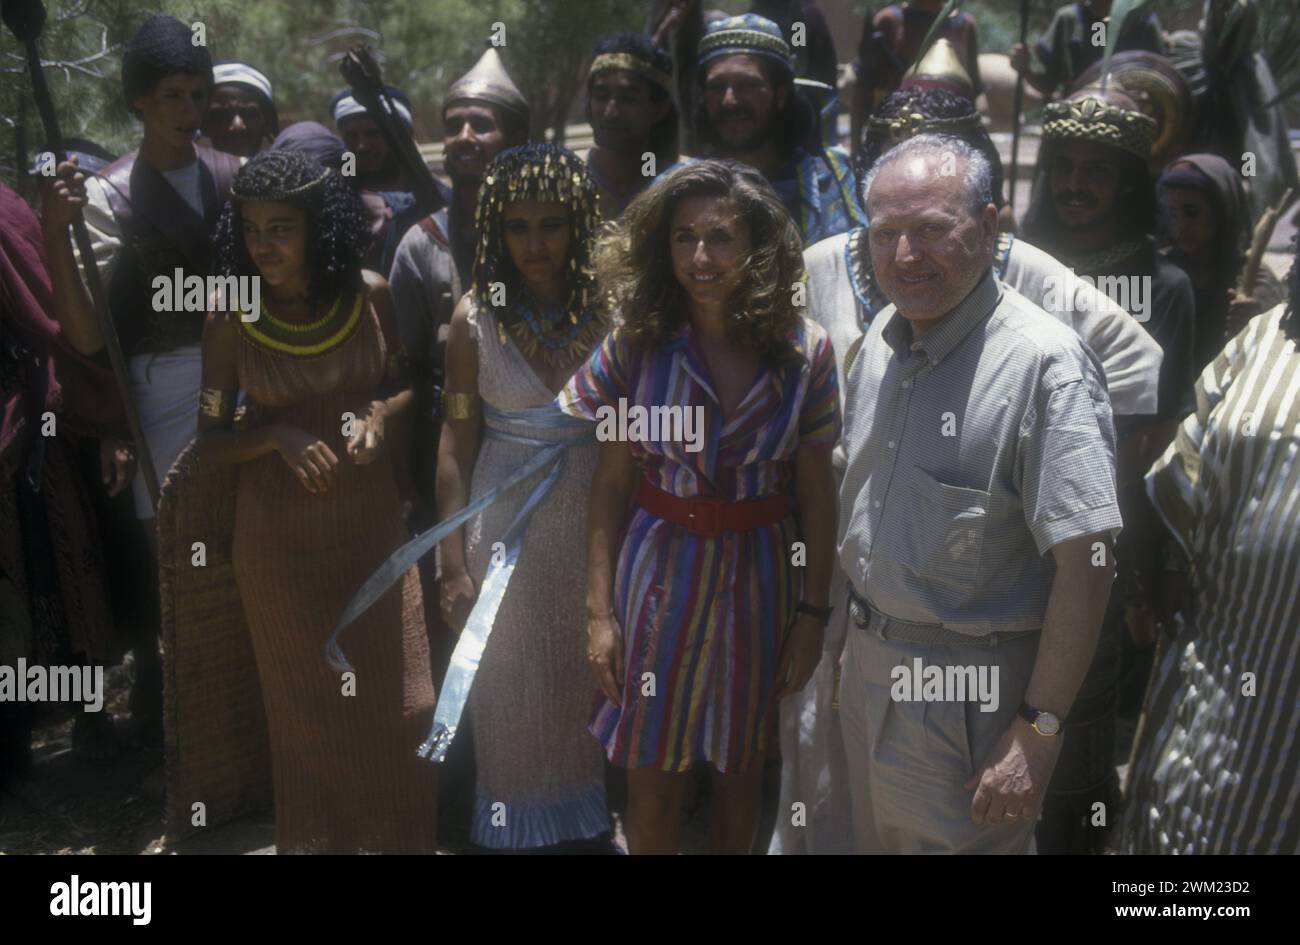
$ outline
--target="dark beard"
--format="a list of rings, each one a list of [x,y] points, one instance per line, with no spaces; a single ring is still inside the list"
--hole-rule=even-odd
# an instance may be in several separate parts
[[[766,125],[758,128],[747,138],[737,143],[728,143],[722,139],[712,121],[706,123],[706,139],[715,151],[732,154],[741,154],[757,150],[767,144],[774,136],[774,122],[770,120]]]

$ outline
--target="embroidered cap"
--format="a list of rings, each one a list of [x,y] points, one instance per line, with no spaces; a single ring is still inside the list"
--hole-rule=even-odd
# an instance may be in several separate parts
[[[792,50],[777,24],[766,18],[751,13],[725,18],[708,25],[705,35],[698,44],[698,62],[702,72],[706,63],[719,57],[743,53],[761,56],[777,62],[793,75],[794,61]]]

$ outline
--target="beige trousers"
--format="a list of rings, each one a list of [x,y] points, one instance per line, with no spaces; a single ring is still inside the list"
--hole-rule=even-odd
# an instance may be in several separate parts
[[[846,642],[840,692],[841,725],[849,771],[856,850],[861,853],[1033,853],[1034,818],[981,826],[971,820],[970,807],[974,792],[963,787],[1015,718],[1033,667],[1040,635],[1028,634],[994,646],[903,643],[884,639],[880,632],[881,617],[873,616],[867,630],[851,624]],[[998,668],[997,710],[985,712],[978,701],[895,701],[892,694],[895,666],[910,668],[918,656],[925,666],[968,666]]]

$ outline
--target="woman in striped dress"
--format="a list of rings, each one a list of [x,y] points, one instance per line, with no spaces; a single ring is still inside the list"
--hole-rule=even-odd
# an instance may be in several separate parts
[[[619,227],[602,245],[596,271],[622,319],[558,398],[565,411],[596,421],[600,453],[591,493],[588,528],[588,657],[601,689],[590,726],[613,763],[628,769],[628,842],[632,853],[677,851],[681,809],[692,763],[705,760],[714,768],[710,839],[716,852],[749,853],[759,817],[762,760],[780,696],[803,688],[821,655],[837,513],[830,454],[841,428],[834,356],[826,332],[799,315],[803,270],[799,233],[763,176],[734,162],[705,161],[685,166],[633,202]]]

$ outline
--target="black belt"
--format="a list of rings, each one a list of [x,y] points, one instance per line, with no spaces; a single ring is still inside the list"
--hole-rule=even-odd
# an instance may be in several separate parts
[[[987,634],[975,635],[956,631],[939,624],[923,624],[893,618],[878,611],[865,599],[857,595],[850,580],[847,588],[849,615],[857,627],[864,630],[871,626],[873,616],[881,636],[885,640],[923,645],[936,644],[991,647],[1023,639],[1028,635],[1041,633],[1040,629],[1021,631],[993,631]]]

